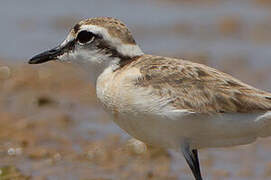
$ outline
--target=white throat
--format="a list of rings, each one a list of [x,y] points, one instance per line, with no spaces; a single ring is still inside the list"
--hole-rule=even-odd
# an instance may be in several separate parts
[[[92,84],[95,85],[98,77],[99,77],[99,75],[103,73],[105,69],[109,68],[110,66],[110,69],[114,70],[120,67],[119,66],[120,59],[116,57],[108,57],[110,56],[104,57],[106,56],[98,58],[97,56],[93,56],[93,59],[91,60],[82,59],[78,59],[72,62],[75,64],[86,71],[89,75]],[[103,58],[102,60],[99,58]]]

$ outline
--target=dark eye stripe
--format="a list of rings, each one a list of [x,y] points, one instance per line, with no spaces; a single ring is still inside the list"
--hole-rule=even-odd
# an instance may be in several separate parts
[[[86,31],[82,31],[78,33],[80,34],[77,35],[77,39],[80,43],[84,44],[90,41],[94,38],[95,38],[95,34],[91,33],[93,32]]]

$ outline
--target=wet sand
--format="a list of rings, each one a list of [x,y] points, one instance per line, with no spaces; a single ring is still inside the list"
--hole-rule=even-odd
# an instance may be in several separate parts
[[[158,179],[164,180],[191,179],[191,174],[183,158],[176,153],[148,146],[131,138],[111,122],[110,118],[101,108],[95,96],[95,89],[90,85],[88,76],[86,72],[70,64],[56,63],[50,63],[34,66],[21,63],[12,63],[2,60],[0,64],[0,157],[0,179],[46,179],[50,180],[59,179],[109,180],[122,179]],[[201,150],[200,153],[203,175],[209,179],[266,179],[271,178],[271,156],[269,156],[271,149],[271,139],[267,138],[256,142],[251,145],[222,149]],[[241,77],[250,76],[250,66],[243,62],[243,71],[238,71],[238,66],[230,65],[228,71],[236,72]],[[250,82],[257,82],[259,77],[254,75]],[[258,73],[262,73],[262,69],[258,69]],[[227,65],[222,66],[227,70]],[[264,73],[268,77],[268,71]],[[254,70],[257,75],[257,69]]]

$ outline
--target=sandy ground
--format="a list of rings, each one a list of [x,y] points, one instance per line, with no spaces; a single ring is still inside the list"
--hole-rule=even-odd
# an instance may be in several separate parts
[[[19,63],[7,63],[7,61],[1,61],[0,66],[0,172],[0,179],[36,179],[40,180],[69,179],[97,180],[146,179],[164,180],[191,179],[191,174],[183,158],[175,153],[147,146],[142,143],[132,139],[114,125],[98,104],[95,95],[95,89],[89,84],[87,75],[84,71],[69,64],[51,63],[36,66]],[[271,139],[265,139],[251,145],[225,149],[205,150],[200,151],[203,175],[209,179],[271,179],[271,156],[269,157],[271,149]],[[239,75],[243,76],[248,70],[240,71]]]

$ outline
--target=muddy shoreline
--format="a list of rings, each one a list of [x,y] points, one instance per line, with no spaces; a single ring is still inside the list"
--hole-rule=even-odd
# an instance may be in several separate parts
[[[70,64],[50,63],[40,66],[33,66],[22,63],[10,63],[1,60],[0,65],[0,160],[0,179],[66,179],[86,179],[90,180],[129,179],[157,179],[166,180],[189,179],[191,175],[189,170],[181,156],[168,151],[147,146],[131,139],[128,135],[117,127],[99,105],[95,95],[95,88],[90,85],[86,72]],[[271,177],[271,157],[267,156],[271,149],[271,142],[268,138],[249,145],[224,149],[200,150],[203,174],[209,178],[216,179],[256,179],[265,179]],[[229,71],[238,72],[240,76],[250,76],[249,66],[240,64],[244,67],[243,71],[235,71],[231,65]],[[257,75],[251,81],[257,82]],[[263,69],[259,69],[259,74]]]

